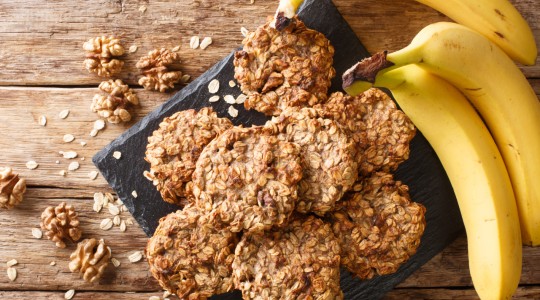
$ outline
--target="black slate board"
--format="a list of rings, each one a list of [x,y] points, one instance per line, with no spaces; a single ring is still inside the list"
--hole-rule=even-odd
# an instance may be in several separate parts
[[[143,160],[148,137],[157,128],[162,119],[178,111],[193,108],[197,109],[211,105],[220,117],[227,117],[228,104],[221,100],[215,103],[209,103],[208,83],[215,78],[221,82],[219,94],[240,95],[238,87],[230,88],[227,83],[233,78],[234,70],[232,53],[147,116],[94,156],[93,161],[101,173],[125,204],[147,235],[152,236],[160,218],[171,212],[176,211],[178,207],[165,203],[150,182],[142,176],[143,171],[149,169],[149,165]],[[427,227],[417,253],[394,274],[380,277],[367,281],[361,281],[352,277],[347,271],[342,270],[341,285],[347,299],[380,299],[397,284],[402,281],[444,248],[463,231],[463,225],[455,197],[451,186],[445,172],[436,155],[420,132],[412,141],[410,159],[401,165],[395,177],[409,185],[412,198],[427,207]],[[334,66],[338,75],[360,59],[369,55],[359,40],[330,0],[306,0],[299,12],[299,16],[309,27],[324,33],[335,47]],[[231,121],[236,125],[242,124],[246,126],[263,124],[268,118],[261,114],[253,111],[246,112],[241,105],[234,105],[239,111],[239,116]],[[212,299],[240,299],[241,295],[237,292],[212,297]],[[339,75],[332,82],[331,92],[341,90],[341,79]],[[114,151],[120,151],[123,157],[118,161],[111,156]],[[139,196],[135,199],[131,194],[135,189]]]

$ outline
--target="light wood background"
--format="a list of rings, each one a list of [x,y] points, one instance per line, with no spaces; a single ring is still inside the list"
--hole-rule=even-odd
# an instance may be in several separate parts
[[[137,87],[142,106],[134,111],[134,121],[126,125],[109,125],[93,139],[89,134],[97,116],[88,109],[101,79],[82,68],[84,41],[94,36],[114,34],[121,37],[126,49],[133,45],[139,47],[137,52],[126,56],[124,70],[120,78],[132,85],[136,85],[137,71],[134,66],[138,58],[154,48],[181,46],[184,72],[195,78],[241,43],[240,26],[252,30],[273,13],[277,1],[223,0],[136,1],[124,0],[0,0],[0,166],[10,166],[27,179],[28,189],[24,202],[14,210],[0,212],[0,299],[61,299],[69,288],[77,291],[74,299],[146,299],[163,293],[148,271],[146,262],[130,263],[126,257],[134,251],[145,249],[146,237],[135,223],[123,233],[116,227],[109,231],[99,230],[99,222],[109,214],[92,211],[92,193],[111,191],[102,176],[90,181],[87,174],[94,169],[90,157],[154,108],[168,99],[172,95],[144,91]],[[411,0],[334,0],[335,4],[370,51],[396,50],[406,45],[421,28],[434,21],[447,20],[444,16]],[[104,238],[110,245],[121,266],[117,268],[110,266],[100,284],[88,284],[67,269],[69,254],[76,248],[58,249],[49,240],[32,238],[31,229],[39,227],[39,216],[47,206],[58,205],[62,200],[75,205],[80,215],[84,237]],[[463,235],[389,294],[386,299],[476,299],[468,271],[466,241]],[[525,247],[521,284],[515,298],[540,299],[540,248]],[[536,38],[540,41],[540,0],[512,0],[533,28]],[[70,160],[62,158],[58,151],[77,151],[81,168],[62,177],[59,170],[66,170]],[[193,50],[188,47],[191,35],[212,36],[214,43],[205,50]],[[540,94],[540,64],[522,68],[536,92]],[[7,280],[5,261],[17,259],[18,278],[13,282]],[[40,164],[36,170],[26,169],[25,162],[33,159]],[[62,136],[69,133],[77,137],[73,143],[63,143]],[[57,114],[64,109],[71,110],[68,119],[60,119]],[[44,114],[48,120],[46,127],[38,126],[38,117]],[[122,218],[130,218],[124,212]],[[88,142],[82,147],[80,141]]]

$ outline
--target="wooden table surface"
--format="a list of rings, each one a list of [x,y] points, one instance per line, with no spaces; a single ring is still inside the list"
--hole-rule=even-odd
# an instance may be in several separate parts
[[[23,203],[14,210],[0,212],[0,299],[62,299],[67,290],[76,289],[75,299],[143,299],[163,295],[160,287],[150,274],[146,262],[130,263],[127,258],[132,252],[144,249],[147,238],[136,224],[129,226],[125,233],[116,227],[108,231],[99,230],[99,223],[109,213],[92,211],[94,192],[112,192],[101,175],[95,180],[88,179],[88,173],[95,170],[90,158],[112,140],[172,95],[145,91],[136,85],[138,74],[135,65],[138,58],[154,48],[181,46],[182,70],[194,78],[198,76],[241,43],[240,26],[252,30],[273,13],[277,1],[249,0],[180,0],[176,1],[130,0],[0,0],[0,166],[10,166],[28,181],[28,189]],[[124,70],[120,78],[137,88],[142,107],[134,110],[134,120],[126,125],[110,125],[95,138],[89,135],[97,116],[88,109],[101,79],[81,68],[84,55],[81,44],[90,37],[112,34],[120,36],[126,48],[136,44],[138,51],[126,55]],[[396,50],[406,45],[421,28],[434,21],[447,20],[444,16],[411,0],[333,0],[369,51]],[[100,284],[88,284],[68,270],[69,254],[76,248],[58,249],[50,240],[33,238],[31,229],[39,227],[39,216],[47,206],[56,205],[63,201],[73,204],[79,212],[84,237],[104,238],[111,246],[114,255],[122,264],[117,268],[110,266]],[[466,240],[463,235],[388,295],[387,299],[476,299],[468,270]],[[516,298],[540,299],[540,248],[524,247],[523,274]],[[532,27],[536,37],[540,41],[540,0],[513,0]],[[58,151],[77,151],[80,168],[64,176],[58,175],[72,160],[62,158]],[[213,37],[213,44],[205,50],[189,49],[189,38],[194,35]],[[540,64],[522,68],[536,91],[540,95]],[[8,281],[5,262],[17,258],[18,278],[13,282]],[[28,170],[24,164],[33,159],[40,165],[36,170]],[[71,143],[63,143],[64,134],[73,134],[77,139]],[[67,119],[60,119],[58,114],[67,108],[71,111]],[[48,120],[46,127],[38,125],[38,119],[43,114]],[[123,213],[122,218],[129,218],[128,213]]]

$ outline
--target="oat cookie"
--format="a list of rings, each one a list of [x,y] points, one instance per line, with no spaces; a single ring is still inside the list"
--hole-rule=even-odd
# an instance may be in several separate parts
[[[363,180],[361,192],[348,193],[340,203],[336,212],[329,213],[329,220],[335,234],[340,240],[341,250],[341,264],[361,279],[369,279],[376,275],[384,275],[393,273],[416,252],[425,228],[425,207],[418,203],[412,202],[409,195],[407,186],[398,181],[394,181],[393,176],[387,173],[376,172],[372,177]]]
[[[291,22],[282,32],[271,27],[269,22],[247,35],[243,42],[243,49],[236,52],[234,61],[235,71],[235,78],[240,84],[242,91],[249,96],[244,105],[248,109],[254,109],[269,115],[279,115],[282,110],[291,106],[310,106],[327,99],[327,92],[335,73],[333,62],[334,48],[322,33],[309,29],[298,19],[294,17]]]
[[[299,200],[296,206],[296,210],[302,213],[313,212],[319,215],[323,215],[334,208],[335,204],[354,183],[357,178],[357,164],[354,159],[356,152],[351,141],[343,132],[334,121],[318,117],[318,112],[310,108],[296,109],[292,108],[285,111],[279,116],[268,122],[265,126],[277,132],[280,139],[298,144],[301,150],[301,160],[303,175],[299,188]]]
[[[240,128],[234,127],[221,135],[209,144],[200,155],[193,177],[193,192],[198,206],[212,213],[213,218],[212,222],[216,226],[228,226],[234,233],[243,230],[254,231],[265,230],[275,226],[285,226],[290,216],[294,210],[297,199],[297,185],[302,175],[298,146],[288,142],[281,141],[262,127]]]
[[[340,264],[340,246],[329,225],[316,217],[312,216],[298,216],[285,228],[260,234],[245,234],[242,238],[235,251],[235,258],[233,262],[233,279],[236,287],[242,291],[243,299],[315,299],[325,300],[344,299],[340,286],[339,268]]]
[[[231,264],[234,258],[234,250],[238,240],[237,235],[226,230],[215,230],[208,224],[207,216],[202,214],[198,208],[188,205],[183,210],[172,213],[162,219],[152,238],[149,239],[146,249],[146,254],[151,272],[163,288],[176,295],[181,299],[206,299],[213,295],[227,292],[233,289]]]
[[[377,171],[391,172],[397,169],[398,165],[409,158],[409,144],[416,132],[414,125],[404,113],[397,108],[393,100],[381,90],[371,89],[358,96],[352,97],[339,92],[332,94],[326,103],[316,106],[323,116],[336,120],[352,138],[359,150],[358,154],[359,170],[361,175],[367,175]]]
[[[150,163],[150,171],[145,173],[146,177],[151,180],[160,192],[164,200],[170,203],[181,205],[187,204],[186,195],[186,185],[190,181],[197,160],[203,148],[218,135],[234,125],[226,118],[219,118],[211,108],[203,108],[198,112],[192,109],[178,112],[171,116],[166,118],[160,123],[159,127],[148,140],[145,160]]]

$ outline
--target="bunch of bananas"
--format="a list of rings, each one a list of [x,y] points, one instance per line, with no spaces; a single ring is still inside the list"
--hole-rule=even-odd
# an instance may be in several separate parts
[[[344,88],[350,95],[356,95],[372,87],[384,87],[389,89],[400,106],[426,137],[438,155],[454,188],[467,233],[470,271],[475,288],[481,299],[510,299],[520,281],[522,258],[522,244],[540,246],[540,111],[540,102],[527,80],[512,59],[524,64],[534,64],[537,56],[536,43],[528,24],[508,0],[417,0],[438,10],[462,24],[443,22],[432,24],[422,29],[407,47],[392,53],[380,53],[358,63],[343,75]]]

